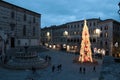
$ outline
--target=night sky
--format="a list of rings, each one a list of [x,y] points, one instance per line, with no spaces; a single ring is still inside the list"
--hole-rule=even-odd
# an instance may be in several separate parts
[[[119,9],[118,4],[120,1],[120,0],[3,0],[19,6],[33,11],[38,13],[42,14],[41,21],[41,26],[42,28],[46,26],[57,25],[63,24],[67,22],[75,21],[80,20],[91,18],[99,18],[99,16],[102,20],[110,18],[117,20],[120,20],[120,18],[117,12]]]

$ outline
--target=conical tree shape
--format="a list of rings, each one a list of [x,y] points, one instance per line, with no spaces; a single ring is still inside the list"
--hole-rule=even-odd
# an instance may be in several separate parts
[[[92,58],[91,45],[89,38],[89,36],[90,38],[89,33],[86,20],[84,20],[84,25],[82,33],[82,38],[80,52],[79,61],[82,62],[93,62]]]

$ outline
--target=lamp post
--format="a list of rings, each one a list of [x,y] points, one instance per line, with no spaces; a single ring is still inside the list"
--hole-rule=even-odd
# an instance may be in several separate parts
[[[115,52],[114,53],[118,54],[119,53],[118,48],[118,42],[115,42],[114,47],[115,45]],[[116,58],[116,55],[115,56]]]
[[[63,34],[64,38],[65,36],[66,41],[66,45],[63,46],[67,47],[67,41],[68,31],[64,31]]]
[[[47,32],[46,34],[47,38],[47,43],[49,47],[48,41],[49,43],[50,37],[50,32]]]
[[[101,30],[97,28],[96,30],[95,28],[95,32],[97,40],[97,49],[98,47],[98,37],[100,36]]]
[[[100,36],[101,30],[97,28],[96,28],[94,32],[94,33],[96,36],[96,44],[97,48],[94,49],[94,56],[95,58],[95,53],[98,53],[98,37]]]

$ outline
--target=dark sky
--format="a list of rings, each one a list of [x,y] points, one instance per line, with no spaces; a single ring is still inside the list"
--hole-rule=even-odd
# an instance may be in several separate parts
[[[106,19],[111,18],[117,20],[119,20],[120,22],[120,18],[117,12],[119,8],[118,5],[118,4],[120,1],[120,0],[3,0],[19,6],[36,12],[42,14],[41,21],[41,26],[42,28],[46,26],[57,25],[63,24],[67,22],[75,21],[80,20],[91,18],[98,18],[100,17],[102,19]]]

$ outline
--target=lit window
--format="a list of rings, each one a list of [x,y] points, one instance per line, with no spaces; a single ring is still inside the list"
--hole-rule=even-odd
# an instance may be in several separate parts
[[[108,34],[109,33],[105,32],[105,36],[107,39],[108,35]]]
[[[76,32],[74,32],[74,35],[76,35]]]

